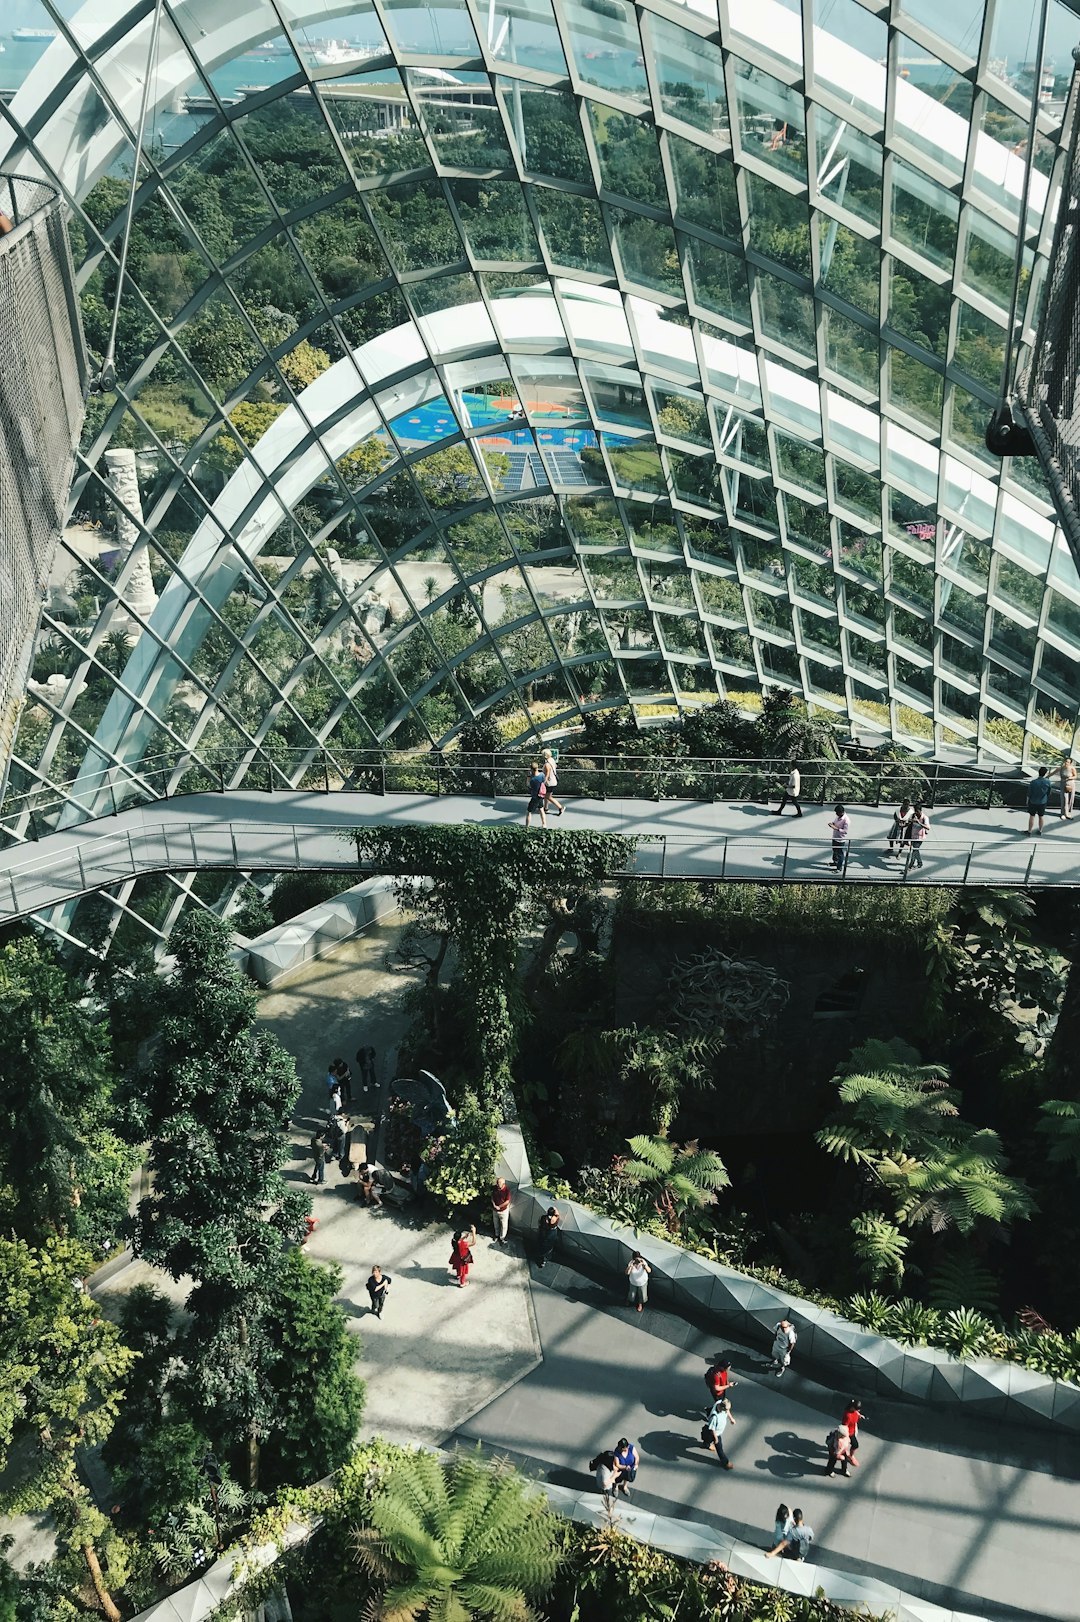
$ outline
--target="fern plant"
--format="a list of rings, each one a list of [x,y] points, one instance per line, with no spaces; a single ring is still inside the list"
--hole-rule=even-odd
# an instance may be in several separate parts
[[[618,1163],[618,1173],[632,1183],[645,1188],[671,1232],[678,1233],[688,1212],[714,1203],[717,1191],[730,1185],[730,1179],[722,1160],[715,1152],[701,1149],[696,1139],[681,1145],[670,1142],[666,1137],[641,1135],[628,1140],[631,1156]]]
[[[831,1155],[858,1167],[892,1197],[894,1221],[904,1228],[927,1222],[934,1233],[950,1227],[967,1234],[979,1221],[1003,1225],[1029,1215],[1034,1205],[1024,1182],[1008,1174],[998,1134],[961,1119],[958,1093],[948,1085],[948,1072],[940,1066],[920,1066],[912,1063],[912,1050],[900,1042],[864,1043],[835,1077],[841,1111],[816,1134],[816,1141]],[[877,1068],[854,1069],[864,1063]]]
[[[929,1275],[927,1292],[930,1304],[944,1312],[964,1305],[987,1315],[993,1315],[998,1309],[998,1285],[994,1274],[983,1264],[968,1255],[960,1254],[943,1258]]]
[[[851,1221],[852,1247],[860,1272],[866,1275],[873,1284],[887,1278],[899,1283],[904,1275],[905,1257],[909,1242],[896,1225],[877,1212],[861,1213]]]
[[[558,1519],[508,1464],[487,1465],[476,1455],[464,1454],[444,1465],[431,1455],[417,1451],[393,1463],[362,1512],[364,1522],[353,1531],[357,1561],[383,1586],[375,1611],[383,1622],[472,1622],[538,1622],[534,1603],[549,1591],[561,1559],[562,1533]]]

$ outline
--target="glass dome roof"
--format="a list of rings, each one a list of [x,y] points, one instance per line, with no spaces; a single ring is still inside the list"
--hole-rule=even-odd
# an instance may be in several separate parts
[[[159,26],[119,338],[117,388],[91,402],[69,525],[49,593],[8,801],[41,781],[72,797],[65,821],[101,809],[87,785],[115,764],[146,791],[191,783],[215,762],[288,762],[298,777],[306,750],[447,743],[473,716],[492,716],[507,741],[576,727],[591,708],[629,705],[643,722],[726,696],[750,710],[777,684],[871,740],[1002,761],[1051,757],[1072,744],[1079,700],[1080,583],[1035,464],[995,462],[981,439],[1000,384],[1033,93],[1040,104],[1022,275],[1033,312],[1050,232],[1057,137],[1079,23],[1052,2],[1042,74],[1031,64],[1038,21],[997,0],[693,0],[457,0],[451,5],[260,0],[173,0]],[[0,68],[0,164],[58,182],[69,201],[88,343],[100,355],[111,314],[154,9],[146,0],[13,0]]]

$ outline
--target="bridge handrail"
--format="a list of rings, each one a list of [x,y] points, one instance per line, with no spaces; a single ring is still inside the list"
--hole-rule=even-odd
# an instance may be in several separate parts
[[[147,873],[209,869],[273,872],[298,868],[353,871],[358,879],[371,871],[348,842],[351,829],[314,822],[273,823],[229,820],[218,822],[175,822],[80,838],[77,831],[59,847],[22,860],[3,860],[12,852],[0,853],[0,918],[14,918],[61,905],[91,891]],[[619,876],[630,879],[784,883],[823,881],[830,851],[827,834],[819,828],[782,839],[764,839],[753,834],[641,834],[632,860]],[[1054,848],[995,829],[982,839],[950,840],[935,834],[921,852],[925,866],[919,866],[910,847],[885,866],[879,828],[874,837],[851,843],[840,879],[884,883],[912,881],[960,887],[970,884],[1028,887],[1041,849]],[[1039,884],[1074,883],[1071,872],[1037,874]]]
[[[360,750],[292,750],[269,759],[249,751],[185,763],[168,756],[150,757],[137,766],[111,766],[80,777],[62,788],[49,782],[6,797],[0,810],[0,830],[13,840],[41,838],[73,807],[76,815],[70,826],[130,807],[197,792],[226,792],[237,787],[274,791],[336,792],[353,790],[378,792],[517,794],[524,792],[529,762],[536,750],[515,748],[488,753],[441,753],[377,748]],[[558,754],[559,781],[568,793],[596,798],[695,798],[703,800],[766,799],[779,795],[792,763],[789,754],[766,757],[591,753],[584,749]],[[839,798],[876,806],[907,793],[933,808],[952,804],[989,807],[1020,802],[1027,778],[1018,768],[994,767],[981,771],[937,761],[892,760],[846,753],[839,758],[799,760],[804,802],[823,805]]]

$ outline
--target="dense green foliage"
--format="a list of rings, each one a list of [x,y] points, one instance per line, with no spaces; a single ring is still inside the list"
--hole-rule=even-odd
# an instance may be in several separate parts
[[[25,938],[0,950],[0,1225],[36,1244],[55,1234],[70,1234],[98,1250],[115,1244],[127,1207],[128,1180],[135,1156],[117,1133],[118,1099],[108,1029],[51,952],[34,938]]]

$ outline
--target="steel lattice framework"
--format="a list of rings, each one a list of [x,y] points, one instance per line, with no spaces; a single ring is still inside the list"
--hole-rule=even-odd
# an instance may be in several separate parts
[[[728,695],[750,710],[773,683],[874,738],[1001,761],[1051,758],[1072,744],[1079,700],[1080,584],[1036,465],[990,458],[982,434],[998,394],[1014,261],[1021,238],[1029,326],[1037,303],[1058,181],[1061,98],[1080,24],[1052,0],[1043,68],[1024,62],[1027,22],[1002,0],[456,0],[451,6],[317,0],[165,0],[151,81],[114,391],[97,401],[86,430],[63,561],[55,572],[9,792],[9,827],[18,835],[34,785],[69,797],[64,821],[94,813],[100,773],[120,767],[134,795],[203,784],[219,757],[265,768],[312,750],[449,741],[475,716],[493,717],[506,741],[577,725],[588,709],[629,705],[643,722]],[[20,0],[54,36],[0,116],[1,167],[40,173],[68,198],[88,340],[100,353],[111,307],[153,16],[151,0]],[[1028,214],[1020,221],[1031,96],[1041,98]],[[160,930],[178,901],[142,908],[129,890],[116,899]]]

